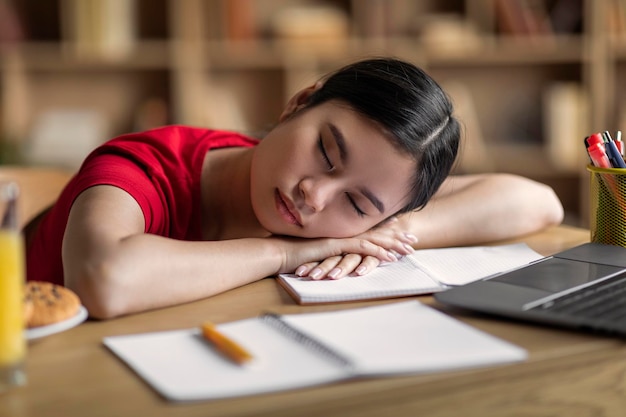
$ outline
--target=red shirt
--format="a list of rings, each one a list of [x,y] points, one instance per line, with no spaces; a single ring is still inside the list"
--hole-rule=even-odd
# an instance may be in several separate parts
[[[109,141],[96,149],[86,158],[78,172],[66,186],[56,203],[42,220],[27,250],[27,279],[52,282],[60,285],[64,283],[61,253],[62,241],[71,207],[77,196],[89,187],[97,185],[113,185],[126,191],[138,202],[145,219],[145,233],[149,233],[184,240],[201,240],[201,197],[200,182],[202,166],[206,153],[212,149],[228,147],[251,147],[257,144],[258,140],[236,133],[181,126],[168,126],[143,132],[123,135]]]

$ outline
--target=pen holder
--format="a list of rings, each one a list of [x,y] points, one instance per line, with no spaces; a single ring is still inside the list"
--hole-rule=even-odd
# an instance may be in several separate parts
[[[590,173],[590,240],[594,242],[626,247],[626,169],[600,168],[588,164],[587,169]]]

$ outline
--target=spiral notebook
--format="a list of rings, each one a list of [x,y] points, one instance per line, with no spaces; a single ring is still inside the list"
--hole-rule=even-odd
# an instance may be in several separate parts
[[[407,301],[378,306],[330,312],[283,315],[270,314],[219,325],[219,330],[249,350],[256,359],[250,366],[237,365],[225,358],[201,337],[199,330],[193,329],[108,337],[102,342],[116,355],[166,399],[174,401],[206,400],[265,393],[300,388],[358,378],[402,374],[429,373],[476,367],[492,366],[521,361],[526,358],[526,351],[507,342],[480,331],[417,301]]]
[[[341,302],[400,297],[439,292],[453,286],[459,286],[525,265],[543,258],[540,254],[534,251],[524,243],[493,246],[476,246],[418,250],[396,262],[380,266],[364,276],[350,276],[337,280],[326,279],[317,281],[290,274],[281,274],[277,280],[298,303],[307,304]]]

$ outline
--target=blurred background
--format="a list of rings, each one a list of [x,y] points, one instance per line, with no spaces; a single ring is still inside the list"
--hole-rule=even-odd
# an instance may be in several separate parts
[[[178,0],[0,0],[0,164],[51,165],[76,169],[85,155],[94,147],[112,136],[175,122],[258,134],[272,127],[290,95],[316,81],[320,75],[357,59],[389,54],[413,62],[426,70],[450,93],[465,129],[461,159],[455,169],[457,173],[508,172],[526,176],[553,186],[566,208],[566,224],[587,226],[588,196],[587,159],[583,144],[584,137],[597,131],[626,129],[626,103],[621,95],[626,81],[626,0]]]

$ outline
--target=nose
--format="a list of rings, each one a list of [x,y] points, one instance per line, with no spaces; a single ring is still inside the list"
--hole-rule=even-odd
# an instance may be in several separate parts
[[[314,212],[319,212],[323,210],[334,197],[336,190],[329,178],[306,178],[299,182],[299,191],[306,207],[310,208]]]

